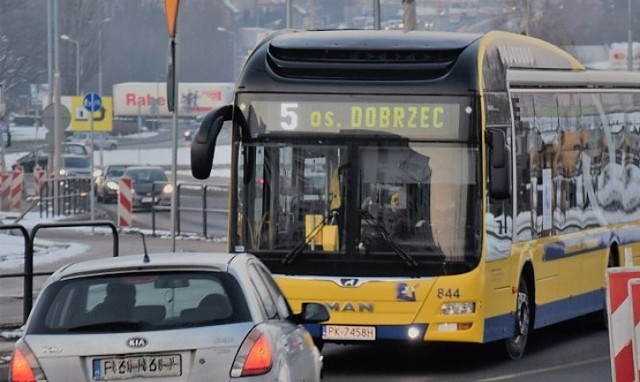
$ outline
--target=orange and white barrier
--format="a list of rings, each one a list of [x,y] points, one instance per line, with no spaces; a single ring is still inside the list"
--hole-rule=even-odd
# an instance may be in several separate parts
[[[640,281],[640,267],[623,267],[619,268],[612,268],[607,271],[607,290],[606,294],[609,325],[610,355],[613,382],[632,382],[637,380],[639,355],[637,345],[634,349],[636,332],[640,336],[639,328],[640,318],[640,287],[633,287],[634,291],[630,294],[631,286]],[[631,257],[630,252],[626,252],[627,258]]]
[[[46,172],[43,168],[38,165],[36,165],[34,169],[33,175],[34,183],[34,196],[39,196],[41,193],[42,181],[45,177]]]
[[[18,167],[12,172],[11,177],[11,182],[9,194],[10,204],[10,211],[20,211],[22,206],[22,200],[24,189],[24,173],[21,167]]]
[[[0,172],[0,209],[4,210],[8,208],[9,204],[9,194],[11,182],[11,173],[4,173]]]
[[[131,178],[127,177],[121,177],[119,182],[118,199],[118,227],[132,227],[132,182]]]

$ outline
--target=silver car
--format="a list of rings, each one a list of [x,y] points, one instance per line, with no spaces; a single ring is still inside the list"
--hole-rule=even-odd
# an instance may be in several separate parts
[[[314,303],[303,304],[302,313],[293,314],[288,303],[267,269],[257,257],[247,254],[191,253],[164,253],[84,261],[63,267],[49,277],[42,289],[26,324],[24,336],[16,343],[10,366],[10,380],[83,381],[106,381],[110,380],[145,381],[317,381],[321,379],[322,358],[311,337],[302,324],[323,322],[330,318],[325,305]]]

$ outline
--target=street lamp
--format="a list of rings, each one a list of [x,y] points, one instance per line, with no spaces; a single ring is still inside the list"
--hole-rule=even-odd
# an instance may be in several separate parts
[[[236,45],[236,33],[233,31],[228,30],[222,27],[218,27],[217,30],[221,32],[227,33],[231,35],[233,40],[233,48],[232,46],[233,52],[232,54],[233,58],[233,79],[235,82],[237,70],[236,58],[237,54]]]
[[[112,19],[110,17],[106,17],[100,24],[98,30],[98,90],[98,94],[103,97],[103,90],[102,69],[102,30],[104,23],[108,22]]]
[[[629,0],[627,5],[628,9],[627,14],[628,12],[628,27],[627,25],[628,30],[627,35],[628,33],[627,50],[627,70],[632,72],[633,68],[633,49],[632,28],[631,5],[631,0]]]
[[[78,41],[69,37],[68,35],[64,34],[60,36],[60,39],[67,41],[76,45],[76,92],[75,90],[76,95],[80,95],[80,86],[79,88],[80,82],[80,45]]]

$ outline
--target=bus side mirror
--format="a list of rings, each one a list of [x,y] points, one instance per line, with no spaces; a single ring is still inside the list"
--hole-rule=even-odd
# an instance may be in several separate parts
[[[197,179],[207,179],[210,175],[212,167],[216,142],[219,134],[224,122],[232,119],[232,115],[233,105],[225,105],[208,113],[204,118],[197,132],[192,140],[190,153],[191,159],[191,167],[192,175]]]
[[[494,198],[500,200],[507,199],[509,196],[509,170],[507,154],[505,133],[503,131],[495,129],[491,129],[488,134],[489,146],[490,151],[489,156],[490,161],[489,166],[489,195]]]

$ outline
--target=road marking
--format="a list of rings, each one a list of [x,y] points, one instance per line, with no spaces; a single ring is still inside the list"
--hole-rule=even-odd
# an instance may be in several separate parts
[[[478,380],[477,382],[489,382],[506,380],[510,380],[514,378],[543,373],[564,369],[575,367],[587,364],[596,363],[610,360],[608,356],[598,358],[560,365],[552,367],[513,374],[502,376],[483,379]]]

